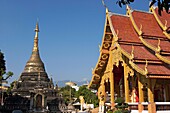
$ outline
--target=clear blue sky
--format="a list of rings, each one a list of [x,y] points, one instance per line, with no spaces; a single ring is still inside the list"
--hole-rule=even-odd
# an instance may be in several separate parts
[[[98,59],[99,55],[99,50],[98,45],[101,44],[102,39],[105,20],[105,9],[102,4],[101,0],[0,0],[0,50],[4,53],[6,62],[7,70],[14,72],[14,76],[9,80],[12,81],[18,79],[24,68],[32,52],[34,35],[35,35],[34,30],[37,19],[38,17],[40,30],[39,35],[39,46],[41,59],[43,60],[48,75],[53,77],[54,81],[65,80],[73,80],[80,81],[86,78],[86,79],[91,80],[92,74],[91,68],[94,68]],[[121,8],[116,4],[116,0],[105,0],[106,4],[112,12],[116,13],[125,14],[125,7]],[[137,1],[130,5],[134,9],[143,10],[148,11],[149,7],[149,0],[134,0]]]

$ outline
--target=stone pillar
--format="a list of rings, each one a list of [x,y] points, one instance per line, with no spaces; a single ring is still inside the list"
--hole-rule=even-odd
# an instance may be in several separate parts
[[[144,76],[139,74],[139,73],[137,73],[138,81],[138,90],[139,98],[138,109],[139,113],[143,113],[142,112],[144,108],[144,106],[140,103],[144,102],[144,94],[142,88],[143,90],[143,86],[141,76]]]
[[[114,74],[111,70],[110,73],[110,87],[111,101],[111,108],[113,108],[115,103],[114,102],[115,98],[114,97]]]
[[[154,81],[152,79],[148,79],[148,113],[156,113],[156,106],[154,102]]]
[[[127,67],[128,69],[127,64],[124,63],[124,82],[125,96],[125,101],[126,103],[130,102],[129,93],[129,86],[128,75],[128,71]]]

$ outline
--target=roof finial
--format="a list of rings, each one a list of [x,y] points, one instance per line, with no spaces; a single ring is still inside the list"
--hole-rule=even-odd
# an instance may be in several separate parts
[[[39,32],[39,29],[38,18],[36,24],[35,32]]]
[[[36,24],[35,33],[34,44],[33,51],[38,51],[38,35],[39,29],[38,20]]]
[[[102,0],[102,3],[105,8],[107,8],[106,4],[105,4],[104,0]]]
[[[106,13],[110,12],[109,11],[108,8],[105,3],[104,0],[102,0],[102,3],[103,5],[106,9]]]
[[[131,9],[129,5],[126,5],[126,11],[127,9],[126,15],[129,15],[131,11]]]

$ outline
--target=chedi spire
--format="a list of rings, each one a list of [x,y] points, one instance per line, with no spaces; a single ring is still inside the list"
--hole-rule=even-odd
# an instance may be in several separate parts
[[[41,59],[39,53],[39,49],[38,44],[39,38],[38,37],[39,27],[38,22],[36,23],[35,32],[34,43],[32,53],[30,58],[27,63],[25,67],[24,72],[44,72],[45,71],[44,64]]]
[[[38,38],[39,26],[37,21],[36,25],[35,32],[34,44],[33,51],[38,51]]]

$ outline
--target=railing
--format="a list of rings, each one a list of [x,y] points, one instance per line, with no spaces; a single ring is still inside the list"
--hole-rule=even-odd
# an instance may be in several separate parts
[[[155,102],[156,106],[156,109],[157,111],[168,110],[170,111],[170,102]]]
[[[156,110],[157,112],[162,111],[169,111],[169,113],[170,113],[170,102],[155,102],[156,106]],[[138,104],[140,103],[135,102],[137,103],[128,103],[129,107],[129,109],[134,110],[138,110]],[[141,104],[143,105],[144,109],[142,110],[147,111],[148,109],[148,102],[142,102]]]
[[[134,103],[128,103],[130,111],[131,110],[138,110],[138,103],[136,102]]]

